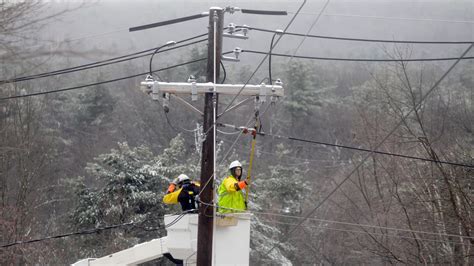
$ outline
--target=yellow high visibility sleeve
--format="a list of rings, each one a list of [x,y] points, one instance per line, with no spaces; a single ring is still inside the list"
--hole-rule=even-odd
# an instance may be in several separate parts
[[[236,184],[239,182],[234,178],[233,177],[231,178],[227,177],[223,182],[223,184],[225,188],[228,192],[235,192],[237,191],[235,185]]]
[[[163,198],[163,203],[168,204],[177,204],[178,202],[178,197],[182,190],[182,188],[179,189],[173,192],[166,194]]]

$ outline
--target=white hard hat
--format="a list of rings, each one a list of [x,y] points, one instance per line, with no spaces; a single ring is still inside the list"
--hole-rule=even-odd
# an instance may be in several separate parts
[[[229,169],[231,169],[237,167],[242,167],[242,164],[237,160],[230,163],[232,164],[229,165]]]
[[[183,181],[190,180],[190,179],[187,175],[183,174],[180,174],[177,178],[178,183],[185,182]]]

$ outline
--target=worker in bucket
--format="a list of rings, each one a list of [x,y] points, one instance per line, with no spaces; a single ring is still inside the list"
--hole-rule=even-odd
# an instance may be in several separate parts
[[[218,202],[219,206],[218,213],[244,212],[247,208],[243,192],[242,190],[246,188],[248,184],[248,176],[246,180],[241,180],[242,174],[242,164],[237,160],[232,162],[229,166],[230,175],[223,180],[219,187],[218,191],[218,195],[219,199]]]
[[[200,188],[200,184],[197,182],[191,181],[189,177],[185,174],[181,174],[173,180],[168,187],[167,192],[163,198],[163,202],[166,204],[176,204],[179,202],[181,206],[183,211],[197,210],[198,206],[197,202],[195,198],[199,193]]]

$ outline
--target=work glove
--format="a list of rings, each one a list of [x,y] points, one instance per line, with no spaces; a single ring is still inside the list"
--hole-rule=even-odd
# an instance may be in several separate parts
[[[237,190],[241,190],[245,188],[248,184],[247,180],[243,180],[245,181],[241,181],[236,184],[236,188]]]

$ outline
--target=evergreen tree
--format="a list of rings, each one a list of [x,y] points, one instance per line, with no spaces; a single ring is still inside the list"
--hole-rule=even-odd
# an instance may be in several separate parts
[[[258,191],[254,191],[250,206],[250,211],[256,211],[256,215],[252,224],[251,239],[252,250],[251,255],[252,261],[258,264],[272,262],[286,265],[291,264],[290,259],[295,248],[289,241],[282,241],[281,237],[289,230],[285,217],[266,216],[265,214],[259,215],[259,212],[279,213],[280,214],[296,214],[300,213],[302,201],[309,195],[310,190],[307,183],[304,178],[303,169],[293,166],[286,165],[279,163],[275,165],[269,165],[267,171],[258,175],[254,184]],[[282,144],[277,145],[275,154],[278,158],[277,162],[281,162],[285,161],[283,156],[292,152]],[[268,252],[275,246],[275,247],[269,254]]]
[[[125,223],[134,222],[134,227],[121,228],[116,230],[105,232],[94,241],[95,250],[85,250],[85,255],[100,256],[148,240],[160,237],[164,233],[163,226],[163,215],[172,211],[161,202],[169,182],[180,173],[186,173],[192,177],[197,167],[192,161],[185,158],[184,139],[179,135],[170,141],[170,146],[164,150],[162,154],[155,157],[148,147],[143,146],[132,148],[126,143],[119,143],[118,149],[114,149],[109,153],[98,156],[93,163],[89,163],[86,168],[88,174],[87,178],[78,178],[70,180],[74,185],[77,203],[70,216],[71,224],[76,229],[81,229],[99,227]],[[87,181],[97,184],[95,188],[87,186]],[[87,239],[84,244],[91,245]],[[149,230],[157,232],[151,234]],[[176,205],[175,210],[180,209]]]

